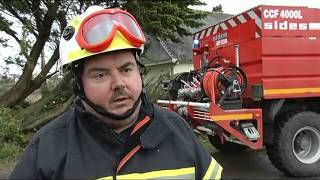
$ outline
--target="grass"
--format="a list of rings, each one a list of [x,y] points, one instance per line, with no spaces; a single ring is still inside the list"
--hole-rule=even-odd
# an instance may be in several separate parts
[[[0,163],[0,179],[8,179],[8,178],[10,175],[12,171],[15,166],[16,162],[9,162],[7,163]]]
[[[217,151],[214,147],[209,141],[207,136],[205,135],[197,135],[197,137],[199,141],[205,148],[209,153],[212,153]]]
[[[0,149],[0,163],[2,164],[6,164],[8,163],[17,161],[21,155],[22,151],[21,147],[17,145],[14,143],[4,143]]]
[[[16,163],[20,157],[22,152],[21,146],[20,148],[19,146],[12,143],[4,143],[0,149],[0,179],[7,179],[12,171]]]

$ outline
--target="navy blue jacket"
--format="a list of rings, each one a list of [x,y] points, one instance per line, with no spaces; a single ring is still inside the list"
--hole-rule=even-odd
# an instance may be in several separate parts
[[[163,179],[220,179],[222,168],[199,143],[193,132],[182,118],[175,113],[156,106],[152,106],[153,112],[149,126],[144,130],[140,137],[140,144],[141,148],[130,158],[119,172],[115,173],[119,163],[119,159],[125,143],[121,137],[116,133],[97,120],[94,116],[77,108],[73,108],[57,118],[38,131],[26,149],[21,159],[16,166],[10,177],[12,179],[97,179]]]

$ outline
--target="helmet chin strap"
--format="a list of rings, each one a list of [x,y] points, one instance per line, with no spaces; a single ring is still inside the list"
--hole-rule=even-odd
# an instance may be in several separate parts
[[[107,118],[109,118],[115,120],[121,121],[126,119],[132,115],[134,113],[138,106],[141,99],[141,94],[138,99],[136,101],[131,108],[124,113],[119,115],[109,112],[104,108],[94,103],[84,96],[85,97],[79,97],[82,99],[95,111],[99,114]]]

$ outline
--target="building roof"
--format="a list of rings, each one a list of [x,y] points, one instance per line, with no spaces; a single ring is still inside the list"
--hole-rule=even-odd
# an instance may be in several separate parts
[[[152,66],[156,64],[175,63],[171,60],[181,62],[179,63],[187,62],[191,63],[192,55],[192,42],[193,44],[192,36],[186,36],[182,38],[182,43],[175,43],[169,40],[166,40],[155,37],[154,36],[146,35],[148,46],[145,55],[141,57],[141,61],[147,66]],[[193,33],[199,31],[199,30],[217,23],[226,18],[230,16],[226,14],[215,14],[211,13],[205,18],[200,20],[205,24],[198,28],[187,28]]]

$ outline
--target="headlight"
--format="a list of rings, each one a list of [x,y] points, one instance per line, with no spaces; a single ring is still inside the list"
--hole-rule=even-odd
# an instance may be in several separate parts
[[[199,48],[200,46],[200,41],[198,39],[194,39],[193,42],[193,48]]]

